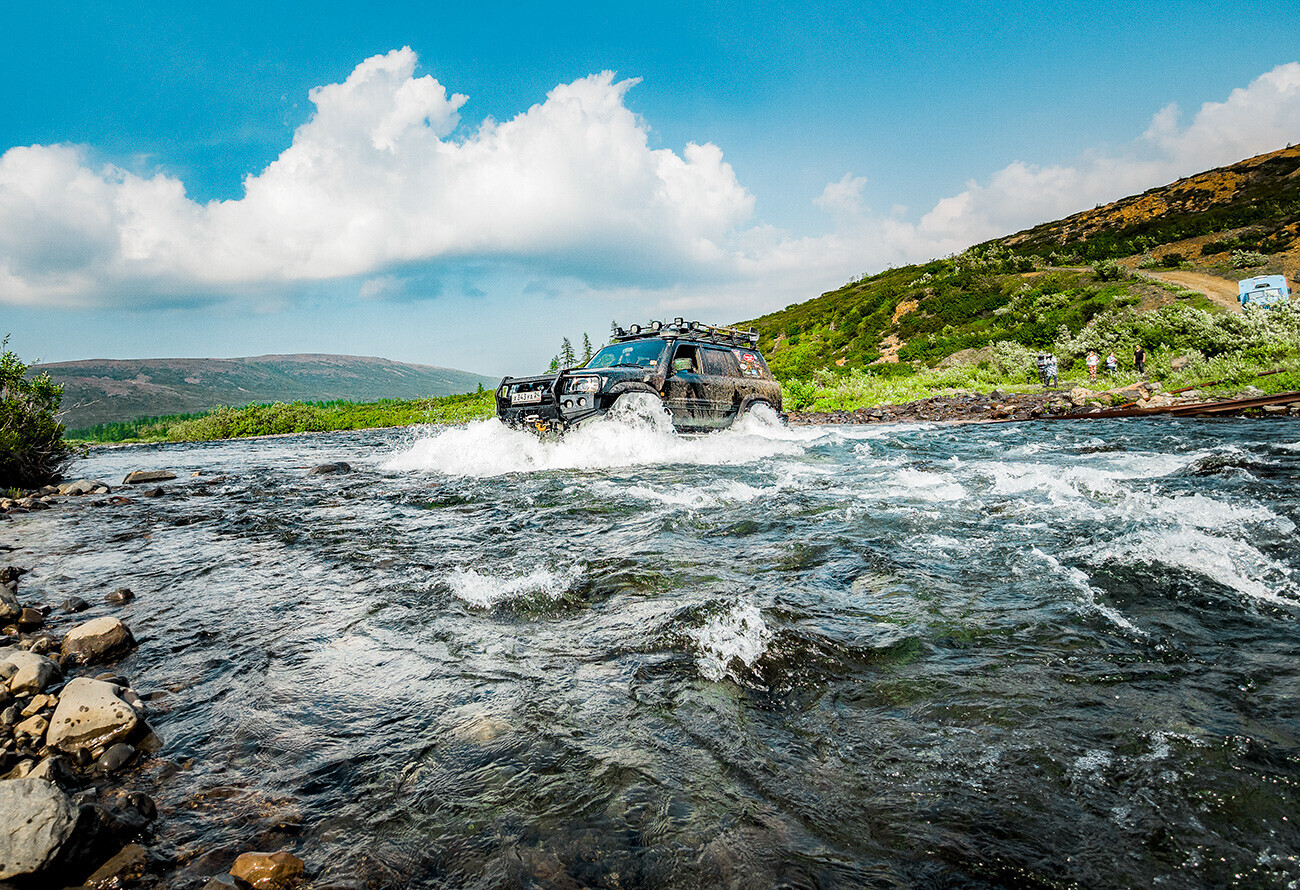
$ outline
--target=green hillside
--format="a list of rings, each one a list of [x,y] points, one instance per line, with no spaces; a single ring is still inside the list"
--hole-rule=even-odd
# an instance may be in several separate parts
[[[1248,334],[1233,295],[1237,278],[1282,272],[1294,280],[1300,268],[1300,148],[1288,148],[974,247],[958,256],[890,270],[850,282],[819,297],[744,323],[755,327],[774,372],[784,381],[831,380],[835,375],[909,376],[940,364],[988,362],[988,349],[998,343],[1002,355],[1018,355],[1002,371],[1021,382],[1033,351],[1054,351],[1065,369],[1090,348],[1131,352],[1139,342],[1150,352],[1195,352],[1208,360],[1237,350],[1270,361],[1288,330]]]

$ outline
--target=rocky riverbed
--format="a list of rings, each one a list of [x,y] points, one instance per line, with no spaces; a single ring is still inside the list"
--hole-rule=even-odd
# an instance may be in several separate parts
[[[159,812],[138,767],[166,747],[148,721],[152,701],[167,697],[167,690],[140,691],[117,668],[118,661],[136,648],[137,642],[128,625],[112,613],[135,600],[130,588],[115,588],[96,605],[76,595],[53,604],[26,597],[22,580],[29,570],[15,562],[0,568],[0,889],[33,890],[50,887],[119,888],[165,886],[175,863],[151,846],[151,826]],[[301,860],[286,851],[250,851],[237,857],[228,871],[203,882],[204,888],[290,888],[304,872]],[[0,518],[35,510],[132,504],[132,499],[95,480],[79,480],[0,502]],[[175,479],[168,472],[147,472],[134,477],[140,483]],[[161,497],[161,488],[144,491],[143,497]],[[14,554],[7,544],[0,559]]]

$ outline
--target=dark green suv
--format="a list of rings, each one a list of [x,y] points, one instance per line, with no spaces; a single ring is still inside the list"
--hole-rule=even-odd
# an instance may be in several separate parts
[[[677,320],[670,323],[655,322],[618,329],[610,345],[601,348],[585,366],[528,378],[505,377],[496,391],[497,416],[508,426],[546,432],[561,432],[607,412],[621,399],[634,398],[660,404],[668,411],[676,430],[701,431],[728,427],[747,412],[764,405],[780,417],[782,406],[781,390],[756,347],[758,333]]]

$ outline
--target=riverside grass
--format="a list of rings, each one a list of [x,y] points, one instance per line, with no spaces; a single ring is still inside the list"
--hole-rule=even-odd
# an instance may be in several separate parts
[[[356,403],[345,401],[276,403],[268,405],[252,404],[241,407],[220,407],[209,413],[176,415],[100,425],[68,432],[68,439],[89,443],[169,442],[205,441],[270,435],[393,427],[427,423],[452,424],[487,418],[493,415],[495,408],[491,389],[477,392],[418,400],[382,400],[372,403]]]

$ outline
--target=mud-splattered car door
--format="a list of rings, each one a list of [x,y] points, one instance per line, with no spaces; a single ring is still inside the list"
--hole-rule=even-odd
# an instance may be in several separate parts
[[[739,364],[733,352],[726,347],[700,346],[699,351],[702,371],[701,376],[704,400],[707,404],[707,425],[714,427],[728,426],[739,411],[744,394],[741,388],[743,381]]]
[[[674,424],[679,427],[697,427],[709,425],[708,420],[711,409],[706,396],[699,355],[700,348],[692,344],[677,343],[673,352],[665,384],[665,405],[673,416]]]

